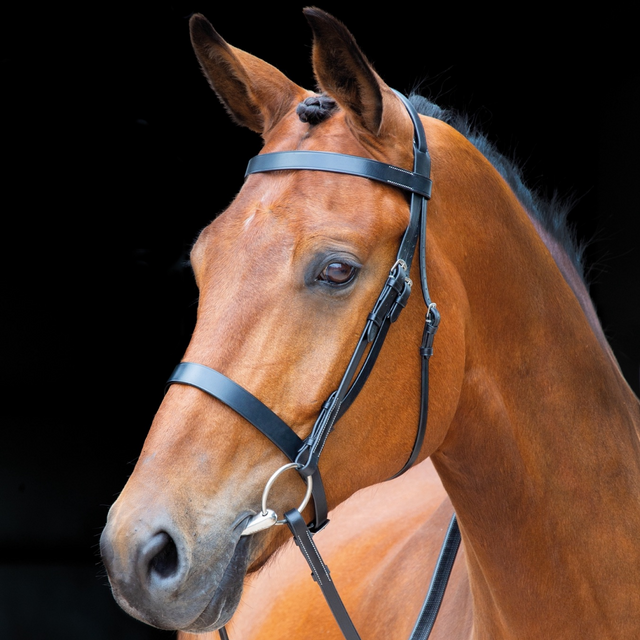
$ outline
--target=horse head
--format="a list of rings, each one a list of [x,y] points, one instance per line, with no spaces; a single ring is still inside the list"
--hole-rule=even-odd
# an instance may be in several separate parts
[[[183,359],[215,369],[246,389],[285,421],[301,439],[309,435],[323,403],[340,381],[367,317],[387,277],[410,217],[408,198],[400,189],[352,175],[300,170],[250,174],[232,204],[199,234],[190,256],[200,294],[196,327]],[[283,454],[233,410],[196,388],[175,384],[169,388],[151,427],[136,467],[110,512],[100,545],[114,594],[121,606],[135,617],[161,628],[199,631],[218,628],[227,622],[237,606],[246,573],[259,569],[286,539],[285,527],[273,527],[251,536],[240,536],[248,517],[260,511],[262,492],[272,473],[288,461]],[[205,76],[234,121],[262,135],[265,153],[296,150],[324,151],[359,156],[411,170],[413,161],[413,125],[402,102],[375,72],[343,24],[315,8],[304,12],[314,32],[313,65],[319,92],[302,89],[269,64],[226,43],[201,14],[190,20],[192,43]],[[413,446],[420,403],[420,358],[417,352],[426,313],[421,298],[412,296],[400,322],[393,326],[366,386],[332,433],[319,464],[330,509],[359,489],[390,477],[402,467]],[[454,312],[442,327],[443,356],[436,368],[429,432],[419,459],[423,459],[442,442],[459,394],[464,359],[462,322]],[[269,495],[270,506],[279,514],[300,503],[305,486],[294,472],[280,477]],[[446,309],[460,285],[447,271],[446,261],[435,264],[428,258],[439,306]],[[425,121],[430,145],[437,149],[448,127],[437,121]],[[312,503],[303,513],[308,521],[314,516]]]

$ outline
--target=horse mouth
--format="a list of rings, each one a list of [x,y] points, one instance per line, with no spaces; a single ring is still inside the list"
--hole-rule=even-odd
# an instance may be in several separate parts
[[[246,575],[251,556],[252,536],[244,536],[239,539],[234,552],[210,601],[197,618],[182,631],[197,633],[216,630],[228,623],[238,606],[242,592],[244,579]]]

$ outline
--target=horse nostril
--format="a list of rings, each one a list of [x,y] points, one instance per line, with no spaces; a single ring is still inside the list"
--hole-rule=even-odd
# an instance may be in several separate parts
[[[149,568],[150,572],[155,574],[159,577],[164,579],[169,578],[175,574],[178,568],[179,561],[177,548],[172,538],[165,532],[160,532],[154,536],[152,547],[150,555]]]

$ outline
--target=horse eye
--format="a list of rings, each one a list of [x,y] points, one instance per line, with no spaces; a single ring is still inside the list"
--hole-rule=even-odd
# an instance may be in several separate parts
[[[337,262],[332,262],[325,267],[320,274],[317,279],[332,285],[342,285],[346,284],[352,280],[357,272],[357,268],[347,263]]]

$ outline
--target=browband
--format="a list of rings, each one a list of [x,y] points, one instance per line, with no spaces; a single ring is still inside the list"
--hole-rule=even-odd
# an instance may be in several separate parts
[[[391,165],[362,157],[330,152],[298,150],[268,153],[253,157],[248,164],[245,176],[255,173],[294,169],[299,170],[315,170],[361,176],[412,192],[427,198],[431,197],[432,181],[426,176]]]

